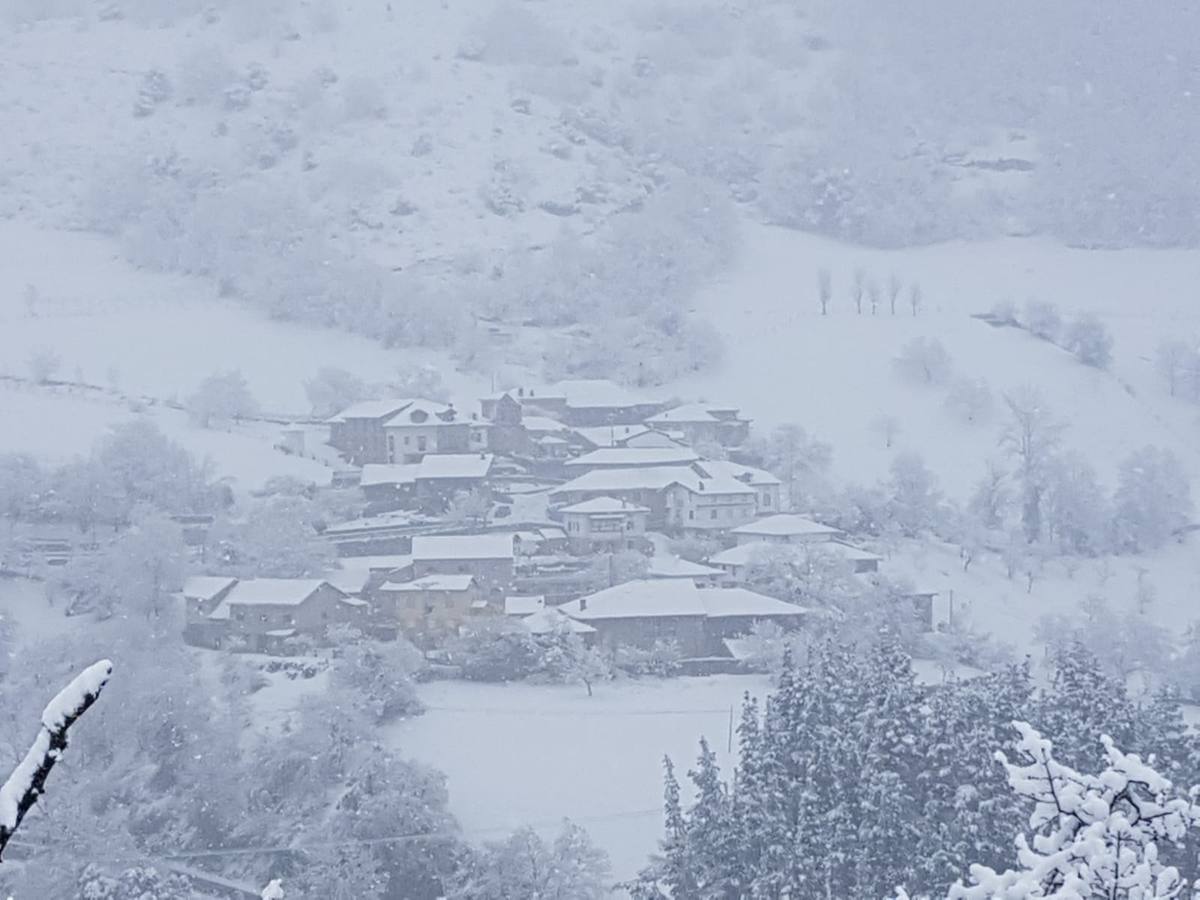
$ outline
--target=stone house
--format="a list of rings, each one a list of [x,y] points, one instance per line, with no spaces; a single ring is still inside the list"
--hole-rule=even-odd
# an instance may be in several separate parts
[[[515,539],[511,533],[485,533],[464,535],[419,535],[412,538],[413,576],[415,581],[430,575],[472,574],[481,591],[483,599],[502,606],[504,596],[511,592],[514,578]]]
[[[558,509],[567,535],[568,545],[572,552],[583,553],[639,549],[647,543],[645,536],[649,508],[610,497],[598,497]]]
[[[395,627],[419,644],[435,643],[439,638],[456,633],[458,628],[470,618],[490,613],[499,614],[500,609],[486,600],[474,576],[467,574],[433,574],[407,581],[386,580],[372,592],[375,624]]]

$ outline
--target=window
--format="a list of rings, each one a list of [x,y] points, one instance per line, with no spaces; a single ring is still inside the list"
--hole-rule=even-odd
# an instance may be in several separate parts
[[[693,510],[689,510],[688,512],[688,516],[689,520],[694,520],[695,518],[695,511]]]
[[[762,496],[762,504],[764,508],[770,508],[771,504],[771,497],[770,493],[764,493]]]
[[[387,439],[387,449],[389,462],[394,462],[395,458],[395,438],[394,434],[388,434]]]
[[[411,441],[411,437],[408,435],[404,435],[403,440],[404,446],[410,446]]]
[[[718,518],[718,510],[714,508],[714,509],[710,510],[710,518],[714,520]]]
[[[422,435],[417,437],[417,448],[418,452],[425,452],[427,448],[427,437]]]
[[[287,615],[282,618],[284,618],[284,624],[291,626],[295,626],[295,620],[293,615]]]

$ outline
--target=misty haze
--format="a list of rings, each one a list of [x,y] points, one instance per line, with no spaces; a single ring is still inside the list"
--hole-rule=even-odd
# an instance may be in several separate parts
[[[1192,493],[1200,462],[1200,8],[1188,2],[854,0],[0,0],[0,899],[56,900],[1200,900],[1200,523]]]

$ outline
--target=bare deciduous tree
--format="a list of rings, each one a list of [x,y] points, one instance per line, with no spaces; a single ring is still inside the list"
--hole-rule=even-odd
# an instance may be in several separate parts
[[[908,298],[913,317],[916,317],[922,306],[923,302],[923,294],[920,284],[915,282],[909,287]]]
[[[851,292],[857,315],[862,315],[863,311],[863,302],[866,289],[866,277],[865,272],[860,266],[854,269]]]
[[[891,315],[896,315],[897,303],[901,292],[902,286],[901,279],[894,273],[889,276],[887,287],[890,310]]]
[[[1168,390],[1171,396],[1178,396],[1189,369],[1198,365],[1197,353],[1187,341],[1174,339],[1161,342],[1156,350],[1156,366],[1167,384]]]
[[[1049,465],[1059,445],[1065,426],[1049,409],[1041,392],[1033,387],[1025,387],[1003,397],[1010,416],[998,442],[1017,463],[1017,474],[1022,486],[1022,520],[1027,540],[1032,543],[1041,536],[1041,508]]]
[[[829,306],[832,295],[832,282],[830,270],[826,267],[822,267],[818,272],[818,292],[821,311],[821,315],[828,315]]]
[[[877,315],[881,297],[881,288],[879,284],[874,278],[867,282],[866,288],[872,316]]]

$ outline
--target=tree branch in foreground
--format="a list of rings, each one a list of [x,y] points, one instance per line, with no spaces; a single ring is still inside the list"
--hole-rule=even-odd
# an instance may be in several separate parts
[[[27,813],[45,791],[45,782],[50,772],[67,747],[67,731],[96,700],[112,673],[112,662],[102,659],[90,666],[74,678],[71,683],[54,697],[41,714],[42,727],[31,748],[0,789],[0,856]]]

